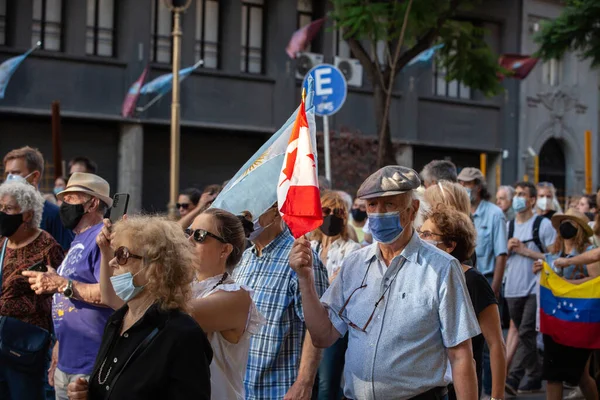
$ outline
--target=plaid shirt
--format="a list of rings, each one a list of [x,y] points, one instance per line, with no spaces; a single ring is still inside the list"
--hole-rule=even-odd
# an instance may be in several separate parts
[[[301,358],[303,341],[305,336],[305,326],[299,284],[297,274],[289,267],[289,258],[294,240],[287,229],[263,249],[261,257],[257,256],[255,248],[247,249],[232,276],[238,284],[248,286],[255,291],[253,299],[258,309],[267,321],[258,334],[252,336],[245,379],[246,399],[282,399],[296,380]],[[328,286],[327,272],[317,256],[313,253],[316,289],[319,296],[323,294]]]

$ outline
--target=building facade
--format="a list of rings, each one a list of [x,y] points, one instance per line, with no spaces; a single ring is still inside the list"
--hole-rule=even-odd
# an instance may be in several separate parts
[[[26,59],[13,76],[4,99],[0,99],[0,153],[26,144],[40,148],[51,163],[50,104],[57,99],[61,103],[63,158],[85,155],[99,163],[99,173],[109,181],[114,191],[131,192],[133,209],[164,211],[168,202],[170,94],[133,118],[121,118],[120,109],[127,90],[148,65],[151,79],[170,71],[172,18],[162,0],[0,0],[0,61],[22,53],[41,40],[43,46]],[[327,14],[328,0],[193,0],[183,17],[182,68],[202,59],[205,64],[183,81],[181,88],[181,189],[193,185],[201,187],[229,179],[298,106],[302,78],[302,64],[287,57],[285,48],[295,29]],[[544,119],[542,106],[526,108],[527,99],[542,89],[506,78],[504,94],[491,99],[457,82],[445,82],[444,72],[432,64],[409,67],[399,74],[391,108],[392,137],[398,148],[398,161],[418,169],[434,158],[449,158],[460,167],[480,165],[480,153],[487,153],[489,183],[495,185],[496,165],[501,165],[502,181],[511,183],[526,172],[523,150],[531,146],[542,152],[543,143],[534,132],[541,130],[547,138],[554,137],[539,125],[525,125],[520,113],[541,113],[526,120]],[[531,0],[485,0],[481,7],[463,16],[486,29],[488,41],[496,53],[520,53],[526,39]],[[330,121],[331,129],[372,140],[376,137],[371,83],[357,69],[344,106]],[[322,61],[337,64],[352,58],[348,47],[328,22],[307,51],[322,56]],[[351,183],[333,174],[334,185],[351,190],[365,176],[355,176]],[[578,100],[588,107],[587,116],[598,108],[593,99],[581,95]],[[576,146],[565,158],[579,163]],[[153,96],[140,97],[139,106],[144,106]],[[583,126],[572,122],[569,128],[576,131]],[[532,136],[520,135],[526,129]],[[587,66],[579,67],[581,75]]]

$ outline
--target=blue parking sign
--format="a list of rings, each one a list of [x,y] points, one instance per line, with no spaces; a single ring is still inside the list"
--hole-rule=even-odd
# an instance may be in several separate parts
[[[345,101],[347,93],[347,83],[345,78],[341,71],[333,65],[327,64],[320,64],[309,71],[306,76],[303,83],[303,87],[308,90],[308,82],[307,78],[310,74],[314,81],[314,96],[313,101],[315,108],[315,114],[319,116],[329,116],[334,114],[341,108]]]

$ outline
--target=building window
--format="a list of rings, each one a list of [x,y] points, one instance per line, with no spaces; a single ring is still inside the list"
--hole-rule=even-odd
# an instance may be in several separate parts
[[[113,57],[114,51],[115,1],[113,0],[87,0],[87,19],[86,42],[86,53],[90,55]]]
[[[562,60],[552,59],[545,62],[542,66],[542,80],[543,84],[553,86],[555,87],[560,85],[561,80],[563,71],[562,64]]]
[[[196,22],[195,45],[195,61],[204,60],[203,66],[207,68],[218,68],[219,52],[219,4],[218,0],[197,0],[196,5]]]
[[[41,48],[47,50],[62,51],[62,8],[63,4],[62,0],[33,0],[33,14],[32,37],[32,46],[35,46],[38,41],[41,41]]]
[[[256,73],[263,73],[263,30],[264,22],[263,18],[264,6],[264,0],[242,0],[242,23],[241,42],[242,46],[241,59],[241,72]]]
[[[433,91],[436,96],[464,99],[471,99],[471,91],[469,87],[456,80],[446,82],[446,68],[437,64],[441,64],[436,60],[433,64]]]
[[[6,26],[7,4],[7,0],[0,0],[0,45],[5,45],[6,43]]]
[[[172,39],[171,35],[172,31],[172,14],[165,4],[163,0],[152,0],[152,26],[151,49],[151,59],[153,62],[164,63],[171,63],[172,47]]]
[[[301,28],[311,23],[313,19],[313,11],[312,0],[298,0],[297,9],[297,29]],[[306,48],[306,51],[310,52],[312,47],[310,42]]]

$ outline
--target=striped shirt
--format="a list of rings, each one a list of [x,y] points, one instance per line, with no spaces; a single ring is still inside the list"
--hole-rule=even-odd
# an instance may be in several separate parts
[[[297,274],[289,267],[289,258],[294,240],[287,229],[262,250],[262,255],[258,256],[254,247],[246,250],[241,261],[232,274],[238,284],[248,286],[255,291],[253,299],[259,311],[266,319],[266,324],[251,339],[246,375],[244,380],[246,399],[282,399],[296,380],[301,358],[303,341],[305,336],[305,326],[299,284]],[[317,256],[313,254],[316,290],[319,296],[324,293],[328,285],[327,272]]]

